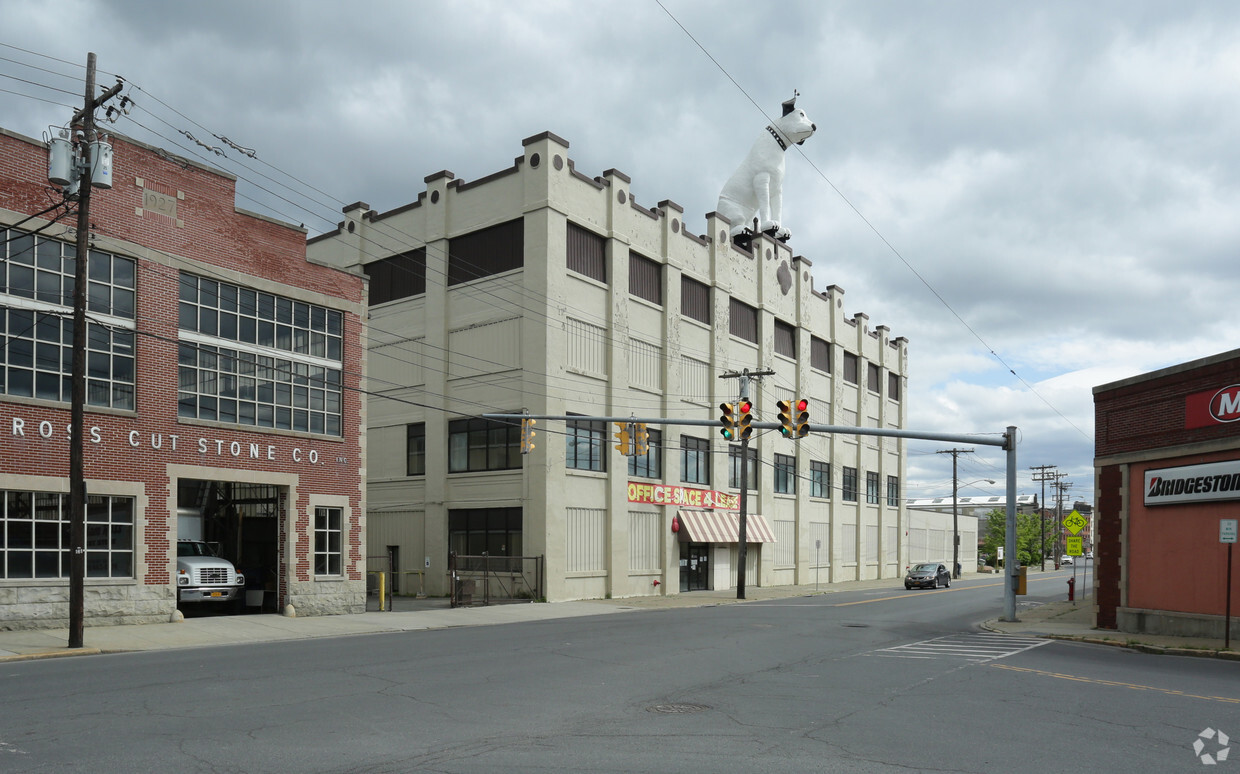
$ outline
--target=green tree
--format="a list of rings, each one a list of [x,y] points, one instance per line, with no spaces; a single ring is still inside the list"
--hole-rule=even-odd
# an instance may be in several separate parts
[[[1030,565],[1041,563],[1043,556],[1041,543],[1042,537],[1042,529],[1039,514],[1018,514],[1016,516],[1016,545],[1017,559],[1021,565]],[[988,516],[986,534],[982,544],[982,550],[990,557],[997,557],[999,547],[1006,547],[1006,512],[1002,509],[994,509]],[[1048,558],[1052,556],[1054,549],[1053,541],[1048,537],[1046,550]]]

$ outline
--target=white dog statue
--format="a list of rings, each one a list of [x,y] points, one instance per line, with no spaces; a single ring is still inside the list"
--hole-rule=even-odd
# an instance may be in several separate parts
[[[801,144],[816,131],[816,126],[803,111],[795,107],[796,95],[791,99],[783,103],[783,116],[769,125],[753,145],[746,158],[725,184],[720,194],[716,211],[731,222],[730,236],[734,237],[750,226],[755,217],[759,222],[758,231],[770,234],[782,241],[787,241],[791,232],[781,224],[782,198],[782,186],[785,169],[784,153],[792,143]]]

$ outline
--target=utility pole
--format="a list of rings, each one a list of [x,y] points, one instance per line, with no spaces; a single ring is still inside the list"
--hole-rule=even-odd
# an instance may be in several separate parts
[[[1055,482],[1051,485],[1057,490],[1056,525],[1056,556],[1055,560],[1057,570],[1061,556],[1063,555],[1063,520],[1062,507],[1064,494],[1072,487],[1072,482],[1063,480],[1069,474],[1065,473],[1057,473]]]
[[[91,51],[88,56],[83,109],[73,116],[71,127],[80,127],[83,163],[79,174],[73,324],[70,455],[70,551],[69,648],[82,648],[84,643],[85,516],[86,508],[86,492],[84,468],[84,411],[86,391],[87,297],[87,264],[90,230],[89,208],[91,191],[94,179],[92,143],[96,135],[94,111],[118,93],[124,84],[120,83],[95,98],[96,55]]]
[[[747,544],[748,457],[749,437],[742,433],[740,447],[740,503],[738,541],[737,599],[745,600]],[[752,372],[746,368],[741,373],[731,372],[722,375],[718,378],[736,378],[740,380],[739,402],[749,401],[749,383],[752,378],[762,379],[762,377],[776,374],[773,370],[756,371]]]
[[[974,449],[960,449],[955,448],[947,450],[940,450],[935,453],[951,454],[953,459],[953,555],[952,576],[955,580],[960,578],[959,557],[958,506],[958,481],[957,468],[958,458],[960,454],[974,453]]]
[[[1040,552],[1041,556],[1041,571],[1045,572],[1045,551],[1046,547],[1045,534],[1045,482],[1049,480],[1054,481],[1058,475],[1054,472],[1057,466],[1051,465],[1044,465],[1040,466],[1031,466],[1031,470],[1035,471],[1032,481],[1042,482],[1041,495],[1039,502],[1039,519],[1041,530]]]

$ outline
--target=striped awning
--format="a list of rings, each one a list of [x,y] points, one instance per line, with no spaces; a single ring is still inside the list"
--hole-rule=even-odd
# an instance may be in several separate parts
[[[739,543],[739,512],[718,510],[700,510],[680,509],[678,515],[692,542],[713,543]],[[746,514],[746,543],[776,543],[772,530],[763,516],[756,514]]]

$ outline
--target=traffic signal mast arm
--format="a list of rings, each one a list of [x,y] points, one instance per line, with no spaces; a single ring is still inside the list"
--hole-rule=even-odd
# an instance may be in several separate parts
[[[811,433],[845,434],[908,438],[956,443],[965,443],[1006,448],[1009,440],[1005,434],[971,435],[930,432],[892,428],[884,428],[807,424],[806,429]],[[720,419],[682,419],[663,417],[629,417],[607,416],[508,414],[487,413],[481,416],[486,419],[507,420],[519,420],[526,418],[545,420],[614,422],[627,424],[631,422],[659,426],[677,426],[720,427]],[[756,430],[779,430],[781,423],[755,420],[750,425]]]

